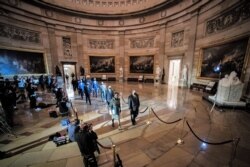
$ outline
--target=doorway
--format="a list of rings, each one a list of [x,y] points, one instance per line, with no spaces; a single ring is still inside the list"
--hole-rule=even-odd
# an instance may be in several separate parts
[[[72,77],[72,73],[76,76],[75,64],[63,64],[64,84],[65,82],[67,96],[70,98],[73,98],[74,96],[73,86],[72,86],[71,82],[73,78]]]
[[[63,66],[64,78],[65,84],[68,85],[71,83],[72,77],[71,78],[72,73],[75,74],[76,74],[75,71],[75,65],[69,64],[64,64]]]
[[[169,74],[168,83],[169,85],[178,86],[179,82],[180,72],[180,67],[181,59],[173,59],[175,60],[170,60],[169,63]]]

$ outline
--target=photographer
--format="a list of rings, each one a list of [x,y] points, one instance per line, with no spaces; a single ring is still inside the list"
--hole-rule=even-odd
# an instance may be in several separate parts
[[[81,153],[83,157],[84,166],[87,167],[89,166],[94,167],[98,167],[97,162],[94,154],[95,148],[92,138],[89,133],[89,125],[86,123],[80,125],[80,131],[75,134],[75,139],[77,143]]]

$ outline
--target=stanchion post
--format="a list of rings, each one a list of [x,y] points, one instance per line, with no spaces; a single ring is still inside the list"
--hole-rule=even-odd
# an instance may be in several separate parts
[[[152,123],[150,119],[151,119],[151,116],[152,108],[150,108],[148,113],[148,117],[147,124],[148,125]]]
[[[78,119],[78,113],[76,108],[74,108],[76,119]]]
[[[116,163],[116,146],[114,145],[112,145],[113,157],[113,166],[115,167]]]
[[[180,137],[178,138],[176,143],[180,145],[180,144],[184,144],[184,140],[182,138],[183,133],[184,129],[184,126],[186,118],[184,116],[183,118],[183,123],[180,135]]]
[[[230,167],[233,166],[233,160],[235,159],[236,155],[236,151],[238,144],[240,140],[240,138],[235,138],[232,143],[232,149],[230,161],[229,160],[229,165]]]

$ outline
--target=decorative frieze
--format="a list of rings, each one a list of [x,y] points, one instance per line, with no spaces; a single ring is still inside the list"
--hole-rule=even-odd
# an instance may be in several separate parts
[[[184,32],[184,30],[181,31],[177,32],[176,32],[172,34],[171,45],[171,47],[178,47],[183,46]]]
[[[19,2],[19,0],[8,0],[8,3],[13,6],[18,6]]]
[[[45,10],[45,15],[48,17],[53,17],[53,11],[49,10]]]
[[[130,39],[130,47],[133,48],[150,48],[154,47],[154,37],[147,37],[143,38],[136,38]]]
[[[161,12],[161,17],[165,17],[167,15],[167,11],[165,10]]]
[[[250,18],[250,1],[246,1],[246,2],[236,7],[221,15],[207,22],[206,29],[206,34],[212,34],[230,27],[236,24],[244,21]]]
[[[3,9],[0,9],[0,15],[7,16],[9,16],[9,12]]]
[[[144,3],[148,3],[149,0],[76,0],[74,1],[70,1],[73,3],[79,4],[87,6],[87,5],[91,6],[102,7],[115,7],[119,8],[120,7],[124,7],[132,5],[139,5]]]
[[[0,36],[3,37],[11,39],[23,41],[27,42],[36,43],[40,43],[40,32],[33,31],[26,29],[18,27],[11,25],[0,23]]]
[[[75,23],[81,23],[81,18],[77,17],[75,17]]]
[[[145,21],[145,17],[141,17],[140,19],[139,17],[139,22],[142,23],[146,22]]]
[[[62,37],[63,43],[63,52],[65,57],[72,57],[71,45],[71,41],[70,37]]]
[[[110,39],[104,40],[99,39],[101,40],[97,39],[91,39],[87,40],[89,41],[89,48],[94,49],[113,49],[114,47],[114,40]]]
[[[119,25],[122,26],[124,25],[124,20],[119,20]]]
[[[103,20],[97,20],[97,24],[100,26],[103,26],[104,22]]]

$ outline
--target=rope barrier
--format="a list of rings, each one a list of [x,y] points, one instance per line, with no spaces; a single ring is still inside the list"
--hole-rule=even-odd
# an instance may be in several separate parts
[[[154,114],[158,119],[159,120],[164,123],[167,124],[172,124],[177,122],[183,119],[180,119],[170,122],[163,121],[163,120],[159,118],[152,108],[151,109]]]
[[[196,135],[190,126],[187,120],[186,122],[190,130],[195,137],[200,141],[207,144],[214,145],[222,145],[233,142],[236,140],[229,140],[221,142],[209,142],[202,139]]]
[[[127,104],[129,103],[124,100],[123,96],[122,95],[122,99],[125,104]]]
[[[110,146],[104,146],[100,143],[97,141],[97,144],[103,148],[106,149],[112,149],[112,147]]]
[[[148,107],[146,107],[144,111],[141,112],[141,111],[138,113],[143,113],[147,111]]]
[[[231,155],[231,158],[229,162],[229,166],[232,166],[233,160],[234,160],[236,156],[236,152],[238,144],[240,140],[240,138],[235,138],[233,143]]]

